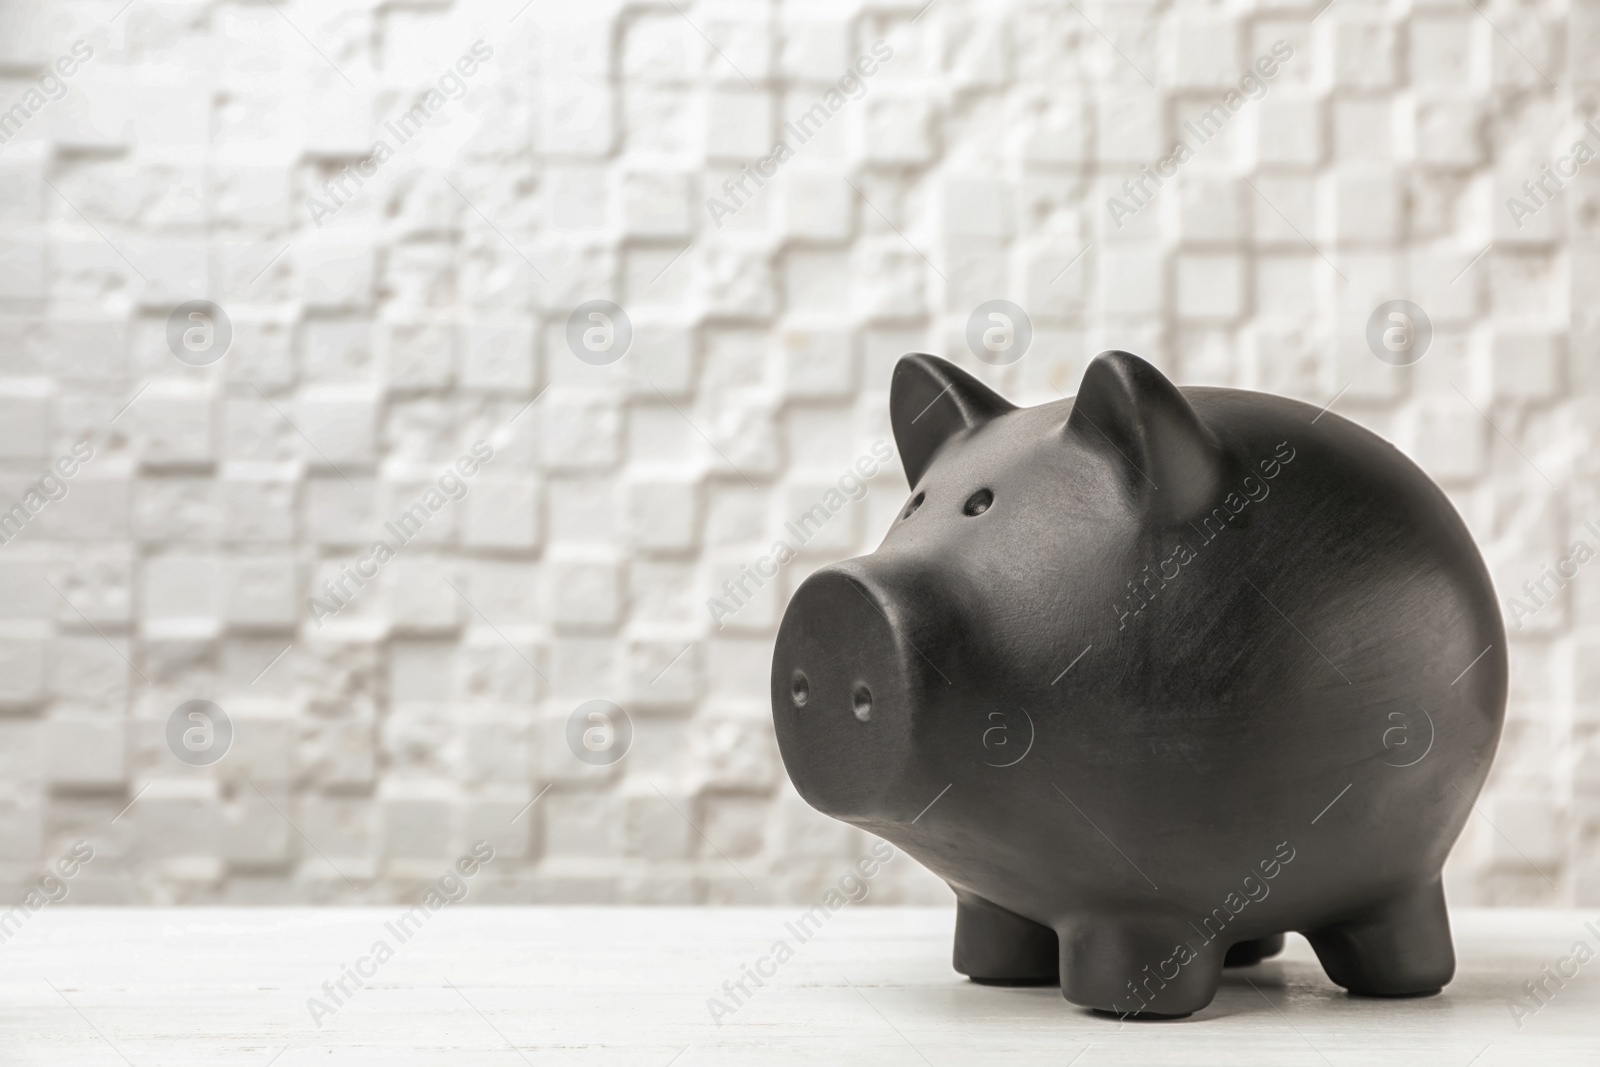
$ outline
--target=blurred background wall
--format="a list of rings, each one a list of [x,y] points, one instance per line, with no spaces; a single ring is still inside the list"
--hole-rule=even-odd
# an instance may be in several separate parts
[[[707,604],[882,439],[892,362],[910,349],[949,355],[1021,403],[1072,395],[1091,355],[1111,346],[1143,354],[1179,382],[1274,390],[1326,406],[1389,437],[1443,484],[1484,547],[1505,597],[1559,565],[1600,520],[1596,180],[1573,154],[1600,87],[1600,6],[1586,2],[891,3],[887,2],[210,2],[2,0],[0,11],[0,280],[0,508],[23,507],[0,548],[0,879],[16,897],[79,838],[97,851],[72,883],[72,902],[357,902],[407,898],[480,838],[497,854],[473,886],[473,901],[812,902],[867,842],[804,807],[782,773],[766,707],[770,644],[787,595],[815,566],[871,549],[906,495],[893,459],[783,569],[717,627]],[[1495,772],[1447,872],[1454,903],[1600,904],[1600,561],[1513,623],[1511,708]],[[946,901],[943,885],[903,858],[873,880],[872,901]],[[493,458],[440,476],[480,440]]]

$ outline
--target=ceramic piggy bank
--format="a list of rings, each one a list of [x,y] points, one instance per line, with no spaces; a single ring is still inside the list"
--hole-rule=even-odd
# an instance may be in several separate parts
[[[1453,977],[1454,955],[1439,872],[1490,768],[1508,691],[1505,634],[1489,576],[1469,532],[1442,492],[1391,444],[1337,414],[1273,395],[1223,388],[1177,388],[1139,357],[1110,351],[1091,362],[1076,398],[1019,409],[955,366],[929,355],[906,355],[891,380],[891,422],[911,493],[878,550],[814,572],[793,595],[776,638],[770,693],[782,759],[800,794],[817,809],[892,841],[949,883],[957,899],[953,966],[976,982],[1058,983],[1068,1002],[1120,1015],[1182,1016],[1209,1004],[1226,965],[1253,963],[1280,950],[1285,930],[1305,934],[1331,980],[1356,995],[1403,996],[1436,992]]]

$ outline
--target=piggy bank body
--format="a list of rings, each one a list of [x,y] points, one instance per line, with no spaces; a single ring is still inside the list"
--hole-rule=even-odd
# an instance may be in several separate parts
[[[958,899],[954,967],[979,982],[1058,983],[1069,1002],[1125,1016],[1185,1016],[1212,1000],[1224,966],[1271,956],[1288,930],[1306,934],[1330,978],[1353,993],[1380,996],[1434,993],[1453,977],[1454,958],[1439,872],[1487,774],[1503,720],[1507,683],[1505,636],[1489,576],[1466,528],[1442,492],[1392,445],[1336,414],[1277,396],[1222,388],[1178,388],[1136,356],[1108,352],[1092,362],[1074,399],[1017,409],[957,367],[931,356],[905,356],[891,383],[891,420],[912,493],[877,552],[817,570],[795,592],[776,639],[771,686],[776,733],[788,774],[810,805],[892,841],[948,882]]]

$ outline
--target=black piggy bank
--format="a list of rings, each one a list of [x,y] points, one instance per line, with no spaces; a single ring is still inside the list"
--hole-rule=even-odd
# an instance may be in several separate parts
[[[1440,870],[1486,776],[1500,734],[1507,691],[1506,638],[1489,576],[1469,532],[1442,492],[1392,445],[1342,417],[1283,397],[1225,388],[1177,388],[1139,357],[1111,351],[1093,360],[1074,399],[1019,409],[955,366],[930,355],[904,356],[893,375],[890,418],[912,493],[877,552],[819,569],[796,590],[777,635],[770,685],[775,726],[785,767],[808,804],[895,843],[949,883],[958,899],[953,966],[973,980],[1007,985],[1058,982],[1068,1002],[1124,1016],[1186,1016],[1212,1001],[1225,965],[1253,963],[1280,950],[1285,930],[1306,935],[1331,980],[1355,994],[1402,997],[1439,991],[1455,968]]]

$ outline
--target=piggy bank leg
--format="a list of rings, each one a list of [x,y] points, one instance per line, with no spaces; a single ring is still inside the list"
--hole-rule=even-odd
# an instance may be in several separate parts
[[[1058,941],[1054,930],[1026,919],[976,896],[960,892],[958,900],[953,962],[954,969],[978,983],[1005,985],[1055,984],[1058,979]]]
[[[1250,966],[1277,955],[1283,951],[1285,944],[1284,934],[1275,934],[1267,937],[1235,943],[1227,951],[1223,965],[1229,968]]]
[[[1370,907],[1344,921],[1306,934],[1330,979],[1357,996],[1410,996],[1436,993],[1453,978],[1455,962],[1446,906],[1440,882],[1435,882]]]
[[[1204,1008],[1213,1000],[1220,982],[1224,956],[1220,946],[1206,945],[1198,954],[1189,947],[1195,932],[1182,920],[1145,917],[1137,919],[1087,919],[1059,931],[1062,995],[1071,1003],[1127,1018],[1153,1019],[1182,1017]]]

